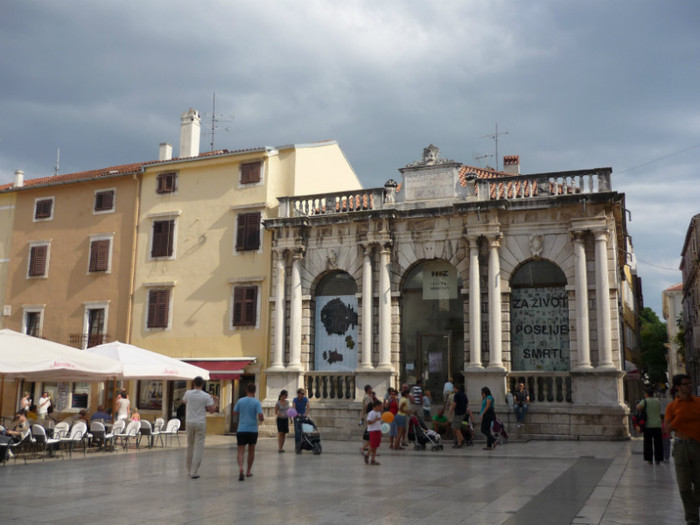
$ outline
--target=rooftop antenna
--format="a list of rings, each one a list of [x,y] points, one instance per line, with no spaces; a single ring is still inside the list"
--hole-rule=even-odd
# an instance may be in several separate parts
[[[54,170],[54,176],[57,176],[60,170],[60,148],[57,148],[57,153],[56,164]]]
[[[498,125],[496,122],[495,129],[495,133],[493,134],[485,135],[478,138],[492,138],[495,142],[495,149],[496,167],[496,171],[499,171],[498,143],[498,138],[500,135],[504,135],[508,134],[508,131],[502,132],[499,133],[498,129]]]
[[[481,163],[480,160],[492,157],[494,155],[485,153],[481,155],[475,154],[474,155],[474,160],[478,162],[480,166]]]
[[[230,128],[220,126],[219,123],[224,122],[230,122],[234,119],[234,115],[225,115],[216,113],[216,95],[214,91],[213,96],[211,119],[210,129],[208,132],[211,136],[210,151],[214,151],[215,145],[215,137],[216,131],[224,131],[228,132],[231,131]]]

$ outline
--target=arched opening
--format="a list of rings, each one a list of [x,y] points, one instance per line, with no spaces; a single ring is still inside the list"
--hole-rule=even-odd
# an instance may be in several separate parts
[[[570,367],[569,346],[569,318],[568,297],[565,287],[567,282],[564,274],[560,268],[551,262],[539,260],[524,263],[511,277],[511,345],[512,369],[516,371],[568,371]]]
[[[459,383],[463,382],[463,368],[464,362],[463,303],[459,293],[462,286],[462,281],[455,267],[447,261],[424,261],[416,265],[406,275],[401,291],[401,335],[400,382],[414,384],[420,377],[423,381],[423,389],[430,391],[434,401],[442,402],[443,385],[449,376]]]
[[[352,371],[356,369],[358,362],[358,336],[359,328],[357,290],[357,285],[352,276],[345,272],[337,271],[324,276],[316,287],[315,308],[314,370]]]

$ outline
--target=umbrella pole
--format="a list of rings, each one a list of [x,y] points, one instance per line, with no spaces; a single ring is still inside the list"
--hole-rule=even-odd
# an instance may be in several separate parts
[[[0,378],[0,415],[1,417],[4,412],[4,398],[5,378],[5,374],[2,374]]]

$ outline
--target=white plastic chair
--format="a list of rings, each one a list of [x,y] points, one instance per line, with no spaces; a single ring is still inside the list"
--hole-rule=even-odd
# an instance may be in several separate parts
[[[64,444],[64,447],[67,447],[69,452],[69,457],[72,457],[72,451],[77,444],[81,444],[85,456],[86,453],[86,445],[85,441],[87,432],[87,424],[83,421],[76,421],[72,427],[69,436],[60,438],[60,442]]]
[[[32,432],[37,448],[41,453],[43,462],[47,454],[51,456],[53,452],[60,449],[60,440],[55,438],[48,438],[45,429],[39,424],[32,425]]]
[[[141,424],[138,438],[137,439],[137,448],[140,448],[140,443],[142,438],[145,437],[147,441],[148,448],[152,448],[153,444],[153,438],[152,427],[150,422],[146,420],[140,420]]]
[[[156,444],[155,443],[159,438],[163,447],[162,431],[165,425],[165,422],[163,418],[156,418],[153,425],[151,432],[152,436],[152,445]]]
[[[68,437],[70,428],[70,424],[66,421],[63,421],[56,424],[53,430],[53,438],[58,439]]]
[[[169,420],[166,426],[165,430],[160,432],[161,436],[165,436],[165,437],[170,439],[170,445],[172,445],[173,436],[177,438],[178,442],[178,446],[181,446],[178,433],[181,423],[179,419],[175,418]]]
[[[141,425],[141,421],[137,421],[131,420],[126,426],[122,432],[116,432],[113,428],[114,439],[120,439],[124,450],[128,450],[129,442],[132,438],[136,444],[138,449],[138,436],[140,429]]]
[[[90,434],[92,435],[92,439],[96,441],[99,445],[98,449],[100,448],[106,451],[108,450],[108,444],[111,444],[111,450],[114,450],[114,437],[113,433],[107,433],[104,423],[99,421],[92,421],[90,427]]]

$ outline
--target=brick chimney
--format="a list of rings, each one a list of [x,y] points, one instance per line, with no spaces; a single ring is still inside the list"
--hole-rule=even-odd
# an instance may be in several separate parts
[[[198,156],[200,152],[200,141],[201,119],[198,111],[191,108],[181,116],[181,123],[180,146],[179,157],[189,157]]]
[[[519,155],[506,155],[503,159],[503,172],[514,175],[520,175]]]

